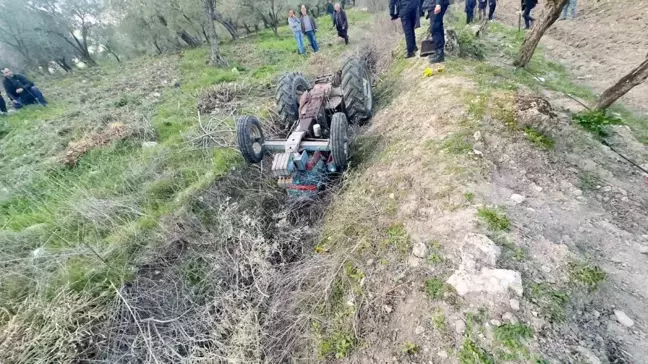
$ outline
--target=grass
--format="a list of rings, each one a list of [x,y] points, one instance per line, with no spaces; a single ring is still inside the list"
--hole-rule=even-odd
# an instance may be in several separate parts
[[[600,178],[594,174],[587,172],[580,172],[579,177],[580,189],[584,191],[592,191],[596,190],[598,186],[602,183]]]
[[[410,239],[404,226],[402,223],[396,223],[388,227],[386,231],[387,238],[386,239],[386,243],[390,246],[395,247],[399,252],[405,253],[409,250],[410,244]]]
[[[591,292],[596,291],[600,285],[604,282],[608,275],[599,267],[587,262],[571,262],[569,265],[569,273],[571,281],[586,288]]]
[[[494,208],[484,207],[479,209],[478,208],[477,216],[480,220],[486,224],[490,230],[497,232],[498,231],[509,231],[510,227],[510,222],[508,218],[504,212],[498,208]]]
[[[610,135],[608,127],[611,125],[616,125],[623,124],[623,121],[618,114],[613,113],[606,111],[589,111],[573,115],[573,118],[579,125],[599,138],[604,138]]]
[[[425,281],[425,289],[428,296],[433,299],[439,299],[443,297],[445,284],[441,279],[435,278],[431,278]]]
[[[451,154],[457,155],[466,154],[471,151],[472,151],[473,147],[469,141],[470,136],[466,133],[453,133],[444,138],[441,144],[441,149],[446,151]]]
[[[462,364],[494,364],[495,360],[493,356],[484,349],[475,343],[475,341],[468,335],[464,340],[459,352],[459,362]]]
[[[525,135],[529,141],[538,146],[544,149],[548,150],[553,149],[555,144],[555,140],[549,136],[545,135],[541,132],[532,128],[528,127],[524,129]]]
[[[569,300],[569,296],[567,292],[555,289],[546,283],[541,282],[539,283],[532,283],[525,287],[524,293],[530,300],[538,305],[541,309],[543,314],[553,322],[563,322],[566,316],[566,307]]]
[[[414,355],[418,353],[420,351],[420,347],[417,345],[411,342],[407,342],[403,344],[403,350],[402,348],[403,353],[410,355]]]

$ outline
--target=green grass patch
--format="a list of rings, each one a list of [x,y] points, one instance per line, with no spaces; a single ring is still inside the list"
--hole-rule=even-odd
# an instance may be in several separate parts
[[[601,179],[596,175],[589,172],[581,172],[579,175],[579,179],[580,189],[584,191],[592,191],[596,190],[598,186],[602,183]]]
[[[441,149],[446,151],[451,154],[457,155],[466,154],[471,151],[472,151],[473,147],[469,141],[471,137],[465,133],[454,133],[445,137],[441,143]]]
[[[418,353],[420,351],[420,347],[417,345],[411,342],[407,342],[403,344],[403,348],[402,349],[403,353],[410,355],[414,355]]]
[[[533,335],[533,330],[525,324],[521,323],[515,324],[505,324],[495,328],[495,338],[502,344],[507,348],[516,350],[521,349],[525,347],[524,340],[532,339]]]
[[[590,263],[580,262],[571,262],[569,265],[569,273],[571,281],[585,287],[591,292],[595,291],[605,281],[607,274],[599,267]]]
[[[442,298],[444,293],[445,283],[441,279],[435,278],[431,278],[425,281],[425,289],[428,296],[433,299],[438,299]]]
[[[466,336],[459,352],[459,362],[462,364],[495,364],[495,360],[493,356],[484,349],[477,344],[470,336]]]
[[[548,284],[543,282],[539,283],[532,283],[525,287],[524,293],[530,300],[538,305],[541,309],[543,314],[553,322],[560,322],[564,321],[566,314],[566,308],[569,300],[569,296],[567,292],[555,289]]]
[[[554,139],[533,128],[528,127],[524,129],[525,135],[529,141],[540,147],[548,150],[554,148],[555,143]]]
[[[463,194],[464,198],[467,202],[472,203],[474,200],[474,193],[472,192],[467,192]]]
[[[478,208],[477,217],[488,226],[490,230],[495,231],[509,231],[510,227],[510,222],[503,209],[497,208],[484,207],[479,209]]]
[[[611,125],[618,125],[623,124],[623,121],[618,114],[605,111],[590,111],[586,112],[580,113],[574,115],[573,118],[580,126],[592,133],[599,138],[610,136],[608,127]]]
[[[387,237],[386,242],[388,245],[393,247],[400,251],[400,252],[405,253],[408,251],[410,244],[410,239],[404,226],[402,223],[398,223],[390,225],[386,232]]]

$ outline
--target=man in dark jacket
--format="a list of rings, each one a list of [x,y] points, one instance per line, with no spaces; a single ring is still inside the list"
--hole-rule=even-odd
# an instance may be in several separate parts
[[[497,4],[497,0],[489,0],[489,19],[490,21],[494,21],[494,16]]]
[[[415,31],[417,20],[420,18],[419,13],[420,0],[390,0],[390,4],[389,9],[392,20],[401,19],[402,25],[404,31],[406,43],[406,53],[405,58],[410,58],[415,56],[415,53],[418,49],[416,45]]]
[[[426,0],[424,4],[424,9],[429,12],[431,24],[431,35],[435,45],[435,53],[429,56],[430,63],[437,63],[444,62],[445,57],[444,56],[445,38],[444,29],[444,16],[450,4],[450,0]]]
[[[332,0],[328,0],[326,10],[327,14],[330,16],[333,23],[333,26],[335,26],[335,11],[334,6]]]
[[[472,23],[474,19],[474,14],[476,5],[476,0],[465,0],[465,10],[467,17],[467,24],[471,24]]]
[[[4,78],[3,83],[5,90],[10,98],[13,102],[15,108],[18,109],[29,104],[39,104],[43,106],[47,106],[47,103],[44,97],[38,88],[36,88],[32,82],[24,76],[19,74],[14,74],[8,67],[3,69]]]
[[[344,39],[346,45],[349,43],[348,36],[348,24],[347,17],[345,11],[341,7],[340,3],[336,3],[334,7],[335,12],[334,17],[334,23],[338,32],[338,36]]]
[[[537,0],[522,0],[522,5],[523,17],[525,21],[525,29],[530,29],[532,23],[535,19],[531,16],[531,11],[537,4]]]

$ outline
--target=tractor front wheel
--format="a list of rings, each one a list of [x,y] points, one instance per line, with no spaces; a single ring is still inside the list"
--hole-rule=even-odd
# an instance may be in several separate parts
[[[353,57],[346,60],[342,70],[342,80],[341,84],[344,94],[344,101],[349,118],[352,123],[368,120],[372,117],[373,99],[371,80],[371,74],[365,62],[359,58]]]
[[[276,108],[284,127],[290,127],[295,121],[299,120],[299,102],[302,95],[311,89],[310,84],[306,80],[301,73],[293,72],[282,74],[278,82],[275,96]]]
[[[346,115],[341,112],[333,114],[330,129],[330,145],[332,157],[336,167],[340,171],[346,169],[348,162],[349,151],[348,128],[348,121]]]
[[[250,116],[245,116],[237,119],[236,128],[237,140],[240,152],[241,152],[245,160],[250,163],[258,163],[262,161],[264,152],[263,148],[264,138],[260,123],[256,117]]]

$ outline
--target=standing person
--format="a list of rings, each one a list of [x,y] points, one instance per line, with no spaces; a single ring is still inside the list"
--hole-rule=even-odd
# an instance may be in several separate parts
[[[307,14],[307,9],[305,5],[301,5],[301,15],[300,19],[302,32],[306,35],[313,50],[316,54],[319,50],[319,47],[316,38],[317,25],[315,19]]]
[[[497,4],[496,0],[489,0],[489,19],[491,22],[494,21],[494,16]]]
[[[531,12],[533,8],[537,5],[537,0],[522,0],[522,6],[523,16],[525,23],[525,29],[530,29],[531,25],[535,19],[531,16]]]
[[[1,94],[0,97],[0,115],[6,115],[8,110],[7,109],[6,103]]]
[[[564,6],[561,19],[567,19],[568,13],[569,13],[569,9],[571,9],[571,17],[572,19],[576,17],[577,11],[577,0],[569,0],[565,6]]]
[[[329,15],[333,24],[334,27],[335,25],[335,16],[334,18],[335,13],[334,6],[332,2],[332,0],[328,0],[327,2],[327,6],[326,11]]]
[[[444,26],[444,16],[450,4],[450,0],[426,0],[424,7],[426,11],[429,11],[431,26],[431,34],[435,49],[435,53],[429,56],[430,63],[439,63],[444,62],[445,33]]]
[[[304,44],[302,34],[302,27],[300,19],[295,16],[294,10],[290,9],[288,12],[288,20],[289,26],[292,31],[296,41],[298,49],[298,52],[300,55],[305,53]]]
[[[467,17],[467,24],[471,24],[472,23],[474,19],[474,15],[476,4],[476,0],[465,0],[465,10]]]
[[[420,3],[418,0],[390,0],[390,7],[389,7],[391,19],[394,20],[400,18],[405,36],[406,44],[406,53],[405,58],[410,58],[415,56],[415,52],[418,50],[416,43],[415,31],[417,19],[420,19],[418,7]]]
[[[19,74],[14,74],[9,68],[4,68],[3,71],[4,78],[3,83],[5,90],[10,98],[13,102],[15,108],[18,109],[29,104],[39,104],[43,106],[47,106],[47,103],[41,91],[28,79],[24,76]]]
[[[479,18],[480,21],[486,18],[486,14],[487,0],[478,0],[478,4]]]
[[[341,7],[340,3],[336,3],[334,7],[335,15],[334,20],[339,37],[344,38],[345,44],[349,44],[348,35],[348,25],[347,16],[345,12]]]

